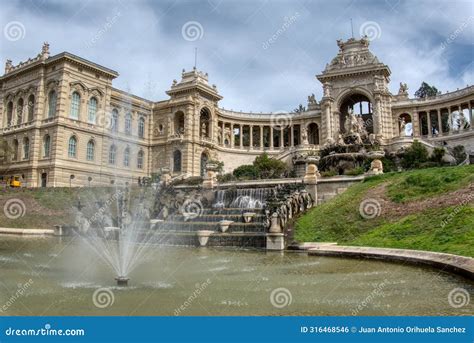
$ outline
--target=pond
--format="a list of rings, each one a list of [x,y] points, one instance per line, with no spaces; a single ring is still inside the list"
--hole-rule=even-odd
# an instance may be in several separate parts
[[[442,271],[417,266],[366,260],[308,256],[304,253],[288,252],[267,252],[255,250],[161,246],[146,246],[143,262],[130,273],[129,287],[117,287],[111,269],[77,237],[66,238],[46,237],[36,238],[0,236],[0,315],[183,315],[187,316],[230,315],[472,315],[474,308],[472,302],[460,307],[453,303],[449,293],[458,288],[473,294],[474,285],[471,281]]]

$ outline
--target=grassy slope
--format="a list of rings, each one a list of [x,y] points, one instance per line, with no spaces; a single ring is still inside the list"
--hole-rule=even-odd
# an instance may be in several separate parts
[[[334,241],[340,244],[415,249],[445,252],[474,257],[474,196],[468,204],[463,204],[463,199],[458,199],[455,205],[436,208],[420,208],[418,212],[406,215],[386,216],[382,215],[373,219],[364,219],[359,212],[360,201],[374,196],[375,188],[384,184],[386,185],[384,197],[393,205],[414,205],[421,200],[432,199],[435,203],[443,194],[467,187],[474,182],[474,165],[470,166],[438,168],[411,171],[404,173],[392,173],[370,178],[364,182],[351,187],[343,194],[311,210],[296,221],[295,236],[296,241]],[[444,219],[448,223],[442,226]]]

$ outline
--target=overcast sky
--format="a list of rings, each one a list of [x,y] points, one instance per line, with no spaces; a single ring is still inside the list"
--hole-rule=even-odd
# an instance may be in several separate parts
[[[315,93],[318,100],[322,95],[321,84],[314,78],[337,53],[336,39],[348,39],[351,35],[350,17],[353,19],[354,37],[359,38],[362,31],[371,37],[371,49],[391,70],[391,92],[397,93],[399,82],[407,82],[411,96],[423,81],[433,84],[443,91],[461,88],[474,82],[474,6],[472,1],[403,1],[399,0],[361,1],[340,0],[328,1],[223,1],[219,0],[199,1],[58,1],[58,0],[1,1],[0,20],[2,31],[0,53],[2,64],[8,57],[15,64],[37,54],[43,42],[48,40],[52,54],[67,51],[117,71],[121,75],[112,83],[115,87],[152,100],[168,99],[165,93],[175,79],[180,79],[182,69],[190,70],[194,64],[194,49],[198,48],[197,68],[209,73],[209,83],[216,84],[223,99],[219,105],[229,109],[249,111],[285,111],[294,109],[300,103],[306,104],[307,95]]]

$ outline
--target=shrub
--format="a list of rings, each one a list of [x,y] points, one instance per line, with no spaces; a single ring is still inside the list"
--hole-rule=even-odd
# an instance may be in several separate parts
[[[339,174],[335,171],[331,170],[332,171],[325,171],[321,172],[321,176],[324,177],[330,177],[338,175]]]
[[[443,158],[445,154],[445,149],[441,147],[436,147],[433,151],[431,156],[430,159],[431,161],[437,163],[435,164],[442,165],[443,163]]]
[[[233,170],[233,175],[238,179],[256,179],[258,176],[258,172],[257,168],[253,165],[242,165]]]
[[[257,172],[257,176],[264,179],[271,178],[278,178],[284,176],[287,172],[287,166],[284,162],[270,157],[265,153],[256,158],[253,164]]]
[[[232,173],[227,173],[225,174],[219,174],[217,177],[218,182],[222,183],[229,182],[233,181],[237,179]]]
[[[357,168],[350,169],[345,171],[344,174],[347,175],[353,176],[360,175],[364,173],[364,168],[362,167],[355,167]]]
[[[456,159],[456,163],[459,164],[466,160],[467,156],[466,152],[465,151],[465,147],[461,145],[458,145],[453,148],[453,157]]]
[[[423,144],[416,140],[415,140],[411,146],[406,150],[402,156],[402,160],[401,163],[403,168],[408,169],[415,169],[419,168],[421,164],[427,162],[429,154],[426,148]]]

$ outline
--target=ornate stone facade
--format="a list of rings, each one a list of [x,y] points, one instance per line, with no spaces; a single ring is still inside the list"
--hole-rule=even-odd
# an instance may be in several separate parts
[[[388,88],[391,70],[369,51],[369,41],[365,38],[358,40],[352,38],[344,42],[338,40],[339,52],[317,78],[322,83],[323,97],[319,102],[313,94],[309,96],[306,110],[296,113],[277,113],[259,114],[230,111],[219,107],[219,102],[222,98],[215,85],[209,85],[208,75],[197,70],[183,71],[180,81],[174,80],[167,92],[169,99],[153,102],[113,88],[112,81],[119,73],[66,52],[51,56],[46,42],[39,55],[15,66],[7,59],[4,75],[0,79],[0,109],[1,137],[4,142],[0,173],[3,180],[13,176],[20,176],[25,186],[91,186],[132,183],[137,183],[140,178],[169,170],[174,178],[204,175],[207,162],[213,160],[223,161],[225,170],[230,171],[240,165],[251,163],[255,157],[265,152],[292,165],[299,161],[301,156],[316,155],[325,144],[337,142],[342,134],[355,130],[380,143],[384,149],[396,150],[418,139],[428,144],[464,144],[469,151],[474,149],[473,113],[474,86],[426,99],[408,99],[407,84],[401,84],[397,95],[391,94]]]

